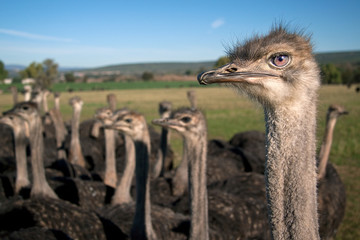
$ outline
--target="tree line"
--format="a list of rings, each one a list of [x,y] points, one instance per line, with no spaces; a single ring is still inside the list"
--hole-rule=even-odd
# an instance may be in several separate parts
[[[321,64],[320,67],[322,79],[322,84],[344,84],[350,86],[353,84],[360,83],[360,61],[359,63],[353,64],[348,63],[344,64]],[[22,79],[27,78],[31,78],[35,80],[35,86],[45,89],[50,88],[51,86],[59,76],[58,65],[54,60],[50,59],[46,59],[41,63],[33,62],[27,67],[23,70],[18,73]],[[4,64],[0,59],[0,80],[1,82],[8,77],[8,72],[5,68]],[[219,67],[226,64],[230,61],[228,57],[224,56],[218,59],[215,63],[214,67]],[[75,77],[72,72],[68,72],[64,74],[65,82],[75,82]],[[153,73],[149,72],[144,72],[141,77],[143,81],[151,81],[154,77]],[[185,74],[186,75],[190,74],[187,71]]]

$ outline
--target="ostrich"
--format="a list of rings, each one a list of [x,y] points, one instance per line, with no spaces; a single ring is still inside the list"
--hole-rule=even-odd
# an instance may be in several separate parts
[[[190,239],[209,239],[208,212],[208,207],[206,173],[207,136],[207,131],[206,124],[197,124],[190,121],[205,121],[203,116],[198,112],[197,118],[192,118],[185,114],[181,115],[180,114],[176,115],[177,111],[171,118],[155,120],[153,120],[153,123],[174,129],[180,133],[183,137],[187,155],[188,163],[189,190],[191,198],[191,218]],[[192,123],[190,126],[196,126],[195,130],[187,130],[189,121],[190,122]],[[198,148],[194,146],[201,146]]]
[[[136,182],[136,200],[135,207],[133,203],[123,204],[116,204],[108,208],[103,210],[102,215],[106,218],[112,221],[122,229],[125,233],[129,233],[132,239],[169,239],[173,238],[178,239],[186,239],[186,235],[174,231],[189,219],[181,214],[176,214],[170,210],[154,206],[151,209],[150,194],[149,158],[151,151],[150,137],[148,127],[145,119],[142,115],[135,112],[130,111],[124,114],[118,115],[111,128],[116,129],[128,135],[134,143],[136,154],[136,164],[135,168]],[[133,217],[132,226],[128,223]]]
[[[32,88],[30,85],[25,85],[24,88],[24,101],[26,102],[31,100],[31,96]]]
[[[131,185],[135,169],[135,147],[134,142],[130,136],[124,133],[125,149],[125,165],[122,176],[115,190],[115,192],[111,202],[114,205],[127,204],[133,202],[130,192],[131,188]],[[125,108],[115,111],[111,119],[113,124],[116,119],[129,112],[129,110]]]
[[[167,151],[167,147],[170,136],[167,129],[166,128],[162,128],[161,130],[160,145],[157,156],[157,160],[154,166],[153,171],[152,177],[155,178],[164,176],[165,168],[165,163]],[[165,118],[169,117],[171,113],[172,103],[167,101],[163,101],[159,103],[159,113],[161,118]]]
[[[25,120],[27,124],[29,129],[29,133],[31,152],[31,158],[33,178],[33,183],[30,194],[31,197],[42,197],[44,196],[57,199],[57,195],[55,193],[48,184],[45,175],[45,171],[43,162],[44,152],[44,143],[42,133],[42,124],[38,109],[36,104],[31,102],[21,102],[14,106],[15,107],[4,114],[16,114]]]
[[[67,134],[67,130],[64,123],[60,110],[60,94],[58,93],[54,93],[54,108],[49,111],[49,113],[55,128],[56,139],[57,153],[57,158],[60,159],[67,159],[66,153],[64,147],[64,142]]]
[[[105,146],[106,150],[105,155],[105,166],[104,183],[109,186],[113,188],[116,188],[117,182],[116,163],[115,148],[115,130],[111,129],[105,128],[104,132],[105,134]],[[104,107],[97,110],[95,116],[103,125],[104,126],[113,124],[111,118],[113,114],[112,110],[108,107]]]
[[[112,111],[114,112],[116,109],[116,95],[114,94],[108,94],[107,96],[107,100],[109,107],[111,110]]]
[[[263,105],[266,124],[266,149],[267,153],[265,175],[271,232],[274,239],[319,239],[316,186],[316,140],[315,136],[317,91],[320,85],[319,69],[313,56],[310,38],[301,33],[292,32],[280,25],[273,28],[268,35],[255,37],[229,51],[230,63],[217,69],[205,72],[198,75],[199,84],[224,83],[247,95],[252,99]]]
[[[12,113],[10,113],[0,118],[0,123],[6,124],[12,128],[14,136],[15,146],[16,167],[15,194],[19,194],[22,189],[26,189],[30,187],[30,183],[28,175],[27,166],[26,150],[27,140],[29,137],[29,127],[25,120],[19,116]]]
[[[210,233],[212,237],[218,238],[213,235],[221,233],[221,238],[226,239],[268,239],[270,235],[266,214],[265,194],[264,181],[260,174],[255,174],[245,173],[235,178],[230,178],[223,182],[208,186],[209,190],[207,190],[207,162],[212,160],[207,153],[207,130],[205,117],[200,111],[194,108],[181,108],[174,111],[168,119],[163,119],[153,120],[153,123],[170,128],[179,132],[183,136],[185,153],[188,160],[188,169],[190,201],[191,225],[191,229],[190,233],[191,239],[207,239]],[[241,183],[240,188],[231,186],[227,183]],[[223,191],[223,185],[232,188],[227,191]],[[209,232],[209,221],[212,231]],[[209,205],[208,202],[208,194],[209,196]]]
[[[69,152],[68,159],[70,163],[76,164],[84,168],[85,168],[86,163],[83,155],[80,143],[79,134],[79,129],[80,115],[82,108],[83,102],[80,97],[76,96],[69,100],[69,104],[73,107],[73,116],[71,124],[71,140]]]
[[[197,101],[196,94],[194,90],[191,90],[187,91],[187,96],[189,101],[191,105],[191,108],[197,108]]]
[[[318,192],[319,218],[319,228],[321,239],[334,239],[338,228],[344,216],[346,201],[346,197],[345,188],[334,166],[328,162],[332,143],[333,133],[337,119],[342,115],[349,113],[341,106],[333,104],[328,109],[326,121],[326,127],[323,141],[318,158],[319,159],[318,170]]]
[[[18,102],[18,92],[16,86],[11,86],[10,88],[13,98],[13,102],[15,106]]]

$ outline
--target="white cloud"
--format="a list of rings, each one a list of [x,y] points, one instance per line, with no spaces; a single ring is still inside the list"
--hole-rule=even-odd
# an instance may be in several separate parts
[[[67,42],[73,42],[73,39],[65,38],[61,38],[49,36],[35,34],[24,32],[13,30],[5,29],[1,29],[0,27],[0,33],[8,35],[20,37],[30,39],[44,40],[48,41]]]
[[[220,18],[221,19],[218,19],[213,22],[212,21],[211,27],[214,29],[218,28],[224,24],[226,22],[224,20]]]

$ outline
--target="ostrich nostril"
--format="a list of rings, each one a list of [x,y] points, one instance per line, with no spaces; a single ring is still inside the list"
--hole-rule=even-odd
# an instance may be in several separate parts
[[[234,67],[226,69],[226,71],[232,73],[237,71],[238,69]]]

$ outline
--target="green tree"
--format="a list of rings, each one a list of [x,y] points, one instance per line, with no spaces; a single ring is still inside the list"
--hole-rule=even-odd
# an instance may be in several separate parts
[[[4,63],[0,60],[0,81],[4,80],[8,75],[8,73],[5,69]]]
[[[69,73],[65,73],[64,78],[65,76],[65,82],[75,82],[75,77],[73,73],[71,72],[67,72]]]
[[[229,63],[230,61],[230,59],[226,56],[222,56],[224,57],[220,57],[216,62],[214,66],[216,68],[220,67]]]
[[[36,85],[42,88],[42,89],[46,89],[50,87],[56,78],[58,74],[58,65],[54,61],[50,59],[45,59],[42,64],[40,63],[32,62],[27,68],[22,71],[20,71],[20,76],[23,78],[31,78],[35,79],[36,83]]]
[[[28,67],[21,71],[19,73],[22,78],[31,78],[36,79],[40,77],[43,73],[43,67],[41,63],[32,62]]]
[[[37,84],[38,85],[42,88],[45,89],[49,88],[56,79],[58,75],[58,64],[57,64],[51,59],[47,59],[43,61],[43,67],[44,71],[41,77],[38,79]]]
[[[153,73],[149,72],[144,72],[142,75],[142,79],[145,81],[149,81],[153,79],[154,77]]]
[[[322,78],[322,82],[326,84],[340,84],[342,81],[341,77],[341,73],[339,69],[333,64],[326,64],[321,66]]]

